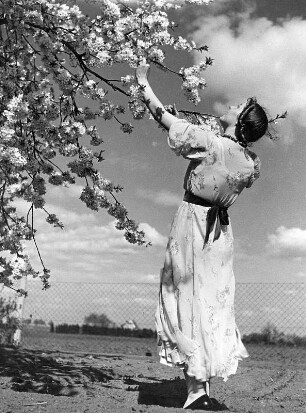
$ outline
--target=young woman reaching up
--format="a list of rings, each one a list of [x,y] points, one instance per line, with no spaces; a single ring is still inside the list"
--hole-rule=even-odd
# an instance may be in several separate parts
[[[149,65],[143,63],[136,70],[137,81],[143,88],[144,101],[154,117],[168,132],[168,144],[172,150],[190,161],[184,180],[185,195],[172,223],[164,265],[161,274],[159,300],[156,315],[156,325],[159,341],[161,362],[167,365],[177,365],[184,369],[188,396],[183,408],[197,410],[217,410],[222,407],[210,399],[209,385],[211,377],[221,377],[225,380],[231,375],[236,373],[238,361],[248,356],[235,321],[234,304],[235,282],[233,271],[233,238],[228,209],[235,201],[244,188],[249,188],[259,176],[260,162],[257,156],[248,149],[248,145],[260,139],[267,132],[268,122],[266,113],[253,97],[236,106],[230,106],[229,110],[220,118],[221,127],[219,132],[214,132],[206,125],[194,125],[169,113],[154,93],[148,81],[148,73]]]

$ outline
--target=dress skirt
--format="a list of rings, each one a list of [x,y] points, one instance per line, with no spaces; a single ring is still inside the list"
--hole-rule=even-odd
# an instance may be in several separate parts
[[[234,302],[235,286],[235,280],[233,272],[233,241],[231,225],[222,226],[220,237],[213,242],[214,232],[210,233],[210,240],[204,245],[206,230],[206,219],[209,208],[189,203],[183,201],[179,207],[173,221],[167,246],[164,266],[161,272],[161,279],[158,306],[155,317],[160,349],[160,362],[171,366],[176,365],[184,368],[188,375],[202,381],[206,381],[215,376],[221,377],[225,380],[237,370],[238,360],[249,356],[241,340],[240,334],[235,322]]]

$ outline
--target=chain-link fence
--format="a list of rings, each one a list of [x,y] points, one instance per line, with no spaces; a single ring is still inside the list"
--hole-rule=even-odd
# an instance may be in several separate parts
[[[28,295],[24,302],[23,317],[22,345],[29,348],[34,347],[46,350],[51,341],[56,348],[61,349],[63,344],[59,345],[59,337],[63,337],[65,333],[69,333],[69,344],[67,350],[72,349],[74,344],[78,340],[77,350],[81,351],[84,345],[83,351],[103,352],[101,345],[102,335],[106,335],[127,331],[139,331],[146,328],[144,337],[149,337],[152,329],[152,341],[154,333],[154,316],[158,295],[159,284],[122,284],[54,283],[48,291],[42,291],[40,282],[30,281],[27,286]],[[237,283],[235,300],[236,318],[237,323],[246,343],[265,344],[275,344],[293,348],[297,351],[306,346],[306,283],[293,284],[289,283],[278,284]],[[90,342],[80,340],[90,334]],[[87,327],[87,331],[83,325],[95,327],[96,331]]]

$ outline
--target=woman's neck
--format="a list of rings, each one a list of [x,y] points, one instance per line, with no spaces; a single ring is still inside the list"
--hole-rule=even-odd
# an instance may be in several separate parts
[[[227,126],[224,130],[224,134],[226,134],[237,138],[235,134],[235,131],[236,127],[234,126]]]

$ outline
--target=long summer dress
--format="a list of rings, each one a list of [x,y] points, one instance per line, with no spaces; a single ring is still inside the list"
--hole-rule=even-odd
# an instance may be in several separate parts
[[[161,363],[172,366],[176,365],[184,368],[188,375],[202,381],[206,381],[215,376],[221,377],[226,381],[229,375],[235,374],[238,366],[238,360],[248,356],[235,321],[234,303],[235,281],[233,270],[233,239],[231,225],[222,225],[219,238],[214,240],[214,230],[209,235],[209,241],[205,243],[208,207],[182,201],[173,220],[166,252],[165,262],[162,270],[158,306],[155,319],[160,349],[159,353]],[[190,193],[221,207],[230,207],[245,187],[249,188],[259,175],[260,161],[255,154],[232,140],[222,137],[221,133],[204,124],[198,126],[179,119],[169,129],[168,143],[171,149],[178,155],[190,160],[184,182],[184,189]]]

